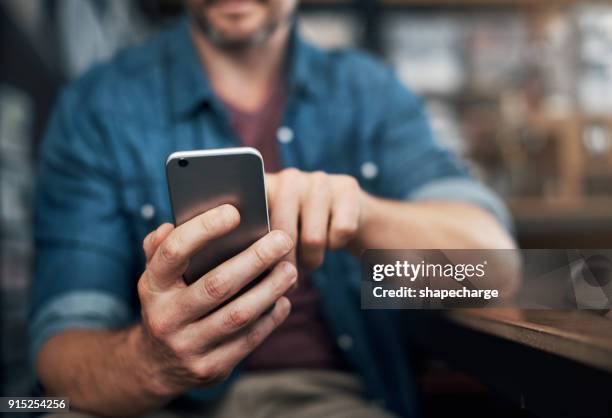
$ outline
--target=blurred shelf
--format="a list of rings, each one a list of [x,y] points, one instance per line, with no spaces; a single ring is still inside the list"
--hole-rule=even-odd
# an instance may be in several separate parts
[[[532,7],[570,5],[585,3],[593,4],[594,3],[606,3],[606,0],[370,0],[374,3],[378,3],[384,5],[402,5],[416,7],[459,7],[463,6],[494,7],[500,6],[509,7]],[[360,0],[302,0],[301,4],[313,4],[317,5],[336,4],[359,4]]]
[[[548,200],[537,198],[529,198],[511,199],[507,202],[512,212],[517,219],[528,220],[542,220],[559,221],[577,219],[581,220],[586,218],[595,220],[608,221],[612,221],[612,198],[603,198],[588,198],[580,200],[571,201],[555,200]]]
[[[547,200],[536,198],[509,199],[507,203],[513,215],[519,235],[526,236],[541,235],[562,236],[566,234],[572,234],[581,236],[608,237],[612,241],[612,198],[587,198],[582,200],[568,201]]]
[[[476,6],[481,7],[521,7],[538,8],[552,6],[565,6],[583,3],[587,3],[585,0],[380,0],[380,4],[399,6],[428,7],[460,7],[467,6],[472,7]],[[594,2],[605,3],[604,0]],[[594,3],[592,0],[587,2]]]

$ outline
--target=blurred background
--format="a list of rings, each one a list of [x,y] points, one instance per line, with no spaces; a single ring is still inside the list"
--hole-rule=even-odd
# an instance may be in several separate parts
[[[461,155],[469,164],[474,174],[503,196],[515,216],[517,237],[524,248],[611,248],[612,237],[612,5],[602,2],[561,0],[301,0],[299,24],[305,37],[326,48],[349,46],[366,50],[393,66],[402,80],[425,99],[434,131],[441,142]],[[27,359],[25,324],[32,255],[31,228],[31,196],[37,147],[59,88],[98,61],[106,59],[117,50],[144,39],[174,20],[182,11],[180,0],[1,0],[0,5],[0,189],[2,340],[2,395],[26,394],[32,379],[24,372]]]

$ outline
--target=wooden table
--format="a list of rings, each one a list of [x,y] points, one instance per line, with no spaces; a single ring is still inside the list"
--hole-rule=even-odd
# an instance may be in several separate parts
[[[573,311],[498,309],[472,309],[443,312],[407,312],[406,316],[411,330],[411,340],[451,365],[470,374],[501,395],[539,416],[550,417],[612,417],[612,320],[597,312]]]

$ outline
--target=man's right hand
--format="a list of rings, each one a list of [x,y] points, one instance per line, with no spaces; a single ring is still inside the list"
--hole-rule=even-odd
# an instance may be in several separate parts
[[[148,370],[143,383],[153,394],[163,397],[173,397],[192,387],[213,385],[225,379],[239,362],[265,339],[289,314],[291,302],[283,295],[297,282],[296,268],[287,261],[278,262],[293,249],[293,242],[285,232],[272,231],[244,251],[209,272],[188,287],[181,278],[190,258],[212,240],[228,233],[240,223],[239,211],[229,205],[223,205],[198,216],[176,228],[169,224],[164,224],[145,238],[143,246],[147,259],[147,266],[138,283],[138,292],[142,307],[142,322],[138,331],[139,348]],[[224,306],[219,307],[251,281],[270,268],[271,272],[258,284]]]

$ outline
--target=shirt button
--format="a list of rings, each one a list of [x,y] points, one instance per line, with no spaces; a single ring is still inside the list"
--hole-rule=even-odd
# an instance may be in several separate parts
[[[277,137],[278,141],[284,144],[287,144],[293,141],[294,135],[293,131],[289,127],[283,126],[277,130]]]
[[[148,203],[145,203],[141,208],[141,217],[145,220],[149,220],[153,218],[155,214],[155,209],[153,205]]]
[[[373,162],[364,162],[361,166],[361,172],[362,176],[366,179],[371,179],[375,178],[378,174],[378,166]]]
[[[345,351],[350,350],[353,346],[354,342],[352,337],[350,335],[346,334],[342,334],[337,338],[337,343],[340,348]]]

